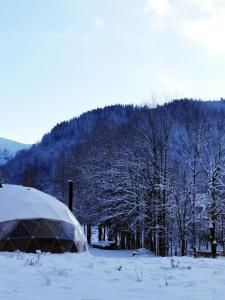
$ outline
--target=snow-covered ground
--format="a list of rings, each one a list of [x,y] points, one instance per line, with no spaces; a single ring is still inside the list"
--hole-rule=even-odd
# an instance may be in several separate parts
[[[156,300],[186,300],[201,300],[225,299],[225,259],[220,258],[215,260],[210,259],[176,258],[171,262],[171,258],[161,258],[144,255],[136,256],[132,257],[132,251],[94,250],[93,248],[90,253],[78,254],[41,254],[38,261],[38,254],[4,253],[0,253],[0,299],[7,300],[61,300],[65,299],[70,300]]]

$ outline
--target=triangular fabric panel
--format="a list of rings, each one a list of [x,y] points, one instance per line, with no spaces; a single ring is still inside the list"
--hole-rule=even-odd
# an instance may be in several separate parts
[[[44,220],[41,220],[34,234],[36,238],[55,238],[55,235],[54,234],[46,224]]]
[[[30,233],[27,230],[23,225],[22,222],[19,222],[13,231],[11,232],[10,237],[11,238],[28,238],[30,237]]]
[[[31,220],[22,220],[21,222],[26,229],[30,234],[30,236],[34,236],[35,232],[36,231],[39,224],[41,220],[39,219],[35,219]]]

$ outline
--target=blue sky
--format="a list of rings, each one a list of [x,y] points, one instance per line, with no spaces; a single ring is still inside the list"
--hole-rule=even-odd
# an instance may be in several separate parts
[[[0,34],[1,38],[0,57],[0,117],[0,136],[28,143],[37,141],[58,122],[71,118],[91,109],[117,103],[132,103],[139,104],[150,103],[154,97],[160,102],[179,97],[190,97],[208,99],[217,99],[225,96],[225,41],[224,37],[225,19],[225,0],[219,0],[25,0],[0,0]]]

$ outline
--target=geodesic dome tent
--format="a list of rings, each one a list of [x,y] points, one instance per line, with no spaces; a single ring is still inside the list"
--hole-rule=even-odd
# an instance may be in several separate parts
[[[66,206],[55,198],[49,195],[32,188],[20,186],[3,184],[0,190],[0,251],[14,251],[19,250],[23,252],[35,252],[38,250],[45,252],[59,253],[68,252],[84,252],[87,248],[86,238],[82,231],[80,224],[75,217]]]

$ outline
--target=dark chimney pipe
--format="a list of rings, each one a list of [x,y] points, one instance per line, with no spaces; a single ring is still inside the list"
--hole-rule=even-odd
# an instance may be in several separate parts
[[[68,181],[69,189],[69,208],[72,213],[73,207],[73,181],[71,180]]]

